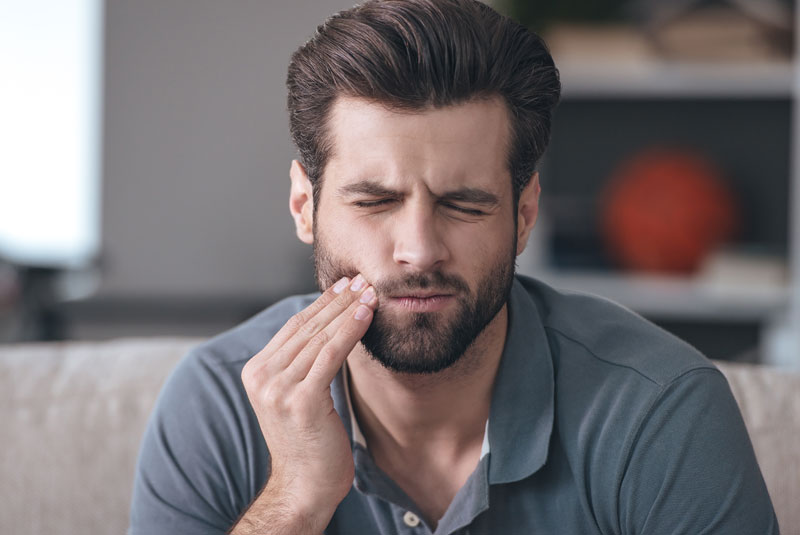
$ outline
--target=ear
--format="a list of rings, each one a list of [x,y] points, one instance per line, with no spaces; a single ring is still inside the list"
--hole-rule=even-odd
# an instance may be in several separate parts
[[[520,194],[518,207],[517,248],[516,254],[519,255],[523,252],[527,244],[528,238],[536,222],[538,214],[539,199],[541,191],[539,180],[539,174],[537,170],[532,176],[528,183]]]
[[[313,187],[302,164],[298,160],[293,160],[290,169],[291,186],[290,197],[290,211],[294,220],[296,228],[296,233],[299,239],[307,244],[313,244],[313,217],[314,211],[313,202]]]

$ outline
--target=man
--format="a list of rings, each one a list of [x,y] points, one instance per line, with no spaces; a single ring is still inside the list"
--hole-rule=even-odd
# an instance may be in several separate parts
[[[300,240],[313,245],[320,295],[289,298],[193,351],[176,369],[161,395],[142,445],[132,508],[132,534],[321,534],[738,533],[777,533],[776,520],[741,418],[723,376],[696,351],[626,310],[599,298],[556,291],[535,280],[514,276],[514,263],[536,222],[540,189],[536,164],[548,143],[551,115],[560,93],[557,70],[540,38],[473,0],[387,0],[369,2],[334,16],[292,57],[288,79],[291,131],[302,157],[291,165],[290,208]]]

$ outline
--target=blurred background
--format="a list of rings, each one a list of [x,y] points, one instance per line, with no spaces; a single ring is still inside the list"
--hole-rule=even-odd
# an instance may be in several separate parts
[[[287,295],[314,290],[310,248],[297,241],[287,208],[289,163],[296,154],[288,136],[284,82],[289,56],[328,14],[352,6],[352,0],[135,0],[0,0],[0,147],[0,342],[108,339],[123,336],[187,335],[212,336]],[[541,166],[543,214],[518,269],[558,286],[607,296],[646,316],[716,358],[800,367],[800,168],[800,121],[793,115],[800,85],[796,79],[795,8],[789,0],[573,0],[545,3],[520,0],[496,0],[491,4],[545,36],[562,75],[563,99],[555,114],[552,142]]]

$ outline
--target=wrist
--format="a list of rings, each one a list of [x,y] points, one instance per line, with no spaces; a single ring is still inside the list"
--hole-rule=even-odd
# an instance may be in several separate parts
[[[278,535],[288,534],[297,535],[321,535],[329,522],[338,504],[331,505],[323,500],[314,499],[314,493],[290,489],[280,484],[277,479],[271,477],[266,486],[230,531],[230,535],[243,535],[268,532]]]
[[[282,505],[295,516],[311,518],[322,517],[328,521],[335,511],[341,501],[345,498],[351,487],[354,475],[350,475],[346,485],[337,479],[335,484],[325,484],[321,482],[325,477],[312,477],[313,481],[301,474],[292,474],[281,470],[283,464],[273,463],[271,473],[263,492]]]

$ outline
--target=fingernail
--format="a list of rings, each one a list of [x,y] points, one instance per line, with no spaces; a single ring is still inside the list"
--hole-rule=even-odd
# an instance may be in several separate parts
[[[364,305],[360,305],[356,310],[354,316],[356,320],[362,320],[366,319],[369,315],[370,313],[370,309],[366,306]]]
[[[375,294],[374,292],[374,288],[372,287],[368,287],[361,296],[359,300],[362,303],[366,304],[370,302],[373,298]]]
[[[362,276],[359,273],[353,280],[350,287],[352,291],[357,291],[361,290],[364,286],[365,282]]]
[[[347,287],[349,281],[347,277],[345,277],[341,279],[334,285],[333,289],[334,293],[339,294]]]

